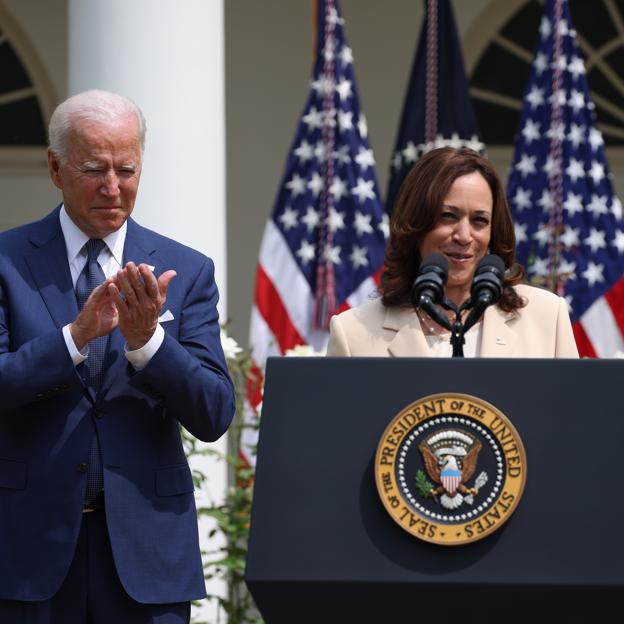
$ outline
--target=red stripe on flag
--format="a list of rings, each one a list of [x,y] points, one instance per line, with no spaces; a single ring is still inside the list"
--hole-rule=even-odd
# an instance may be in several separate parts
[[[615,320],[622,334],[624,334],[624,278],[621,278],[609,291],[605,296],[606,301],[610,307]]]
[[[580,357],[585,357],[596,358],[597,355],[590,340],[580,322],[577,321],[573,327],[574,336]]]
[[[385,264],[378,269],[376,273],[374,273],[371,277],[377,286],[379,286],[381,282],[381,276],[385,269]]]
[[[254,362],[247,376],[246,396],[247,400],[254,409],[256,409],[263,399],[262,392],[264,380],[263,374],[259,367]]]
[[[256,306],[277,340],[278,345],[282,354],[287,350],[293,348],[298,345],[305,344],[305,340],[300,335],[291,320],[278,292],[272,282],[264,271],[261,265],[258,265],[255,298]]]

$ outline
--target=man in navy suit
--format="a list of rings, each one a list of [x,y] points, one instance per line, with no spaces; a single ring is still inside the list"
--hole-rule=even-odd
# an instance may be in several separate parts
[[[211,442],[225,433],[234,412],[234,394],[220,342],[213,261],[199,253],[138,225],[131,217],[140,178],[146,124],[138,107],[124,97],[101,91],[87,91],[68,99],[55,110],[50,123],[49,173],[54,184],[62,191],[63,203],[43,220],[0,233],[0,621],[4,624],[177,624],[189,621],[190,601],[205,596],[191,474],[180,442],[180,424],[198,438]]]

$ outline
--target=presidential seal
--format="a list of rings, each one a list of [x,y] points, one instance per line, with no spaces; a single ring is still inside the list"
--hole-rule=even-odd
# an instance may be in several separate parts
[[[388,425],[378,445],[375,460],[376,485],[383,504],[390,515],[404,530],[423,540],[442,545],[460,545],[481,539],[495,531],[511,516],[522,496],[526,479],[526,457],[522,441],[512,423],[494,406],[476,397],[462,394],[437,394],[425,397],[407,406]]]

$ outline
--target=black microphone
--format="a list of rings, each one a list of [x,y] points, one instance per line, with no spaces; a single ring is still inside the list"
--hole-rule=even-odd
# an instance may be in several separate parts
[[[494,254],[490,254],[483,257],[477,267],[471,288],[471,293],[472,309],[463,326],[464,333],[477,322],[487,307],[496,303],[500,298],[502,294],[505,268],[503,260],[498,256]]]
[[[414,306],[422,309],[436,322],[447,329],[453,329],[447,317],[436,306],[444,299],[444,290],[448,276],[448,258],[441,253],[432,253],[421,262],[418,274],[411,291],[411,299]]]

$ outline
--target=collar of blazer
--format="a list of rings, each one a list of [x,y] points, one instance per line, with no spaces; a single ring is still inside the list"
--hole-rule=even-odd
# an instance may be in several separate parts
[[[386,308],[382,328],[396,333],[387,346],[389,354],[396,357],[427,357],[431,353],[417,316],[412,308],[396,307]],[[481,352],[481,357],[509,357],[513,355],[517,341],[517,336],[513,329],[513,323],[518,317],[518,312],[506,312],[495,306],[491,306],[484,312]]]

